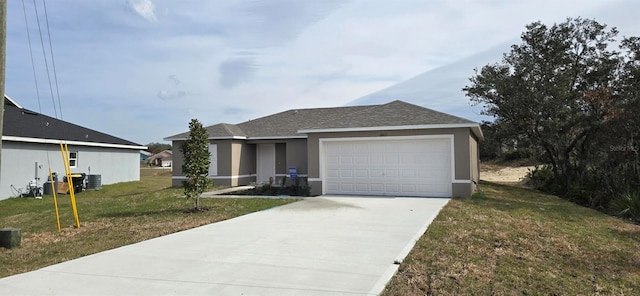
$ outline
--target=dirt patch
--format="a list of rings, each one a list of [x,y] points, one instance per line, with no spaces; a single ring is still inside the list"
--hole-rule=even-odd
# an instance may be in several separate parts
[[[489,166],[481,166],[481,170],[480,179],[491,182],[519,183],[524,179],[527,173],[535,168],[534,166],[514,167],[500,167],[493,165]]]
[[[199,208],[192,208],[184,211],[184,213],[190,214],[206,212],[210,210],[210,209],[205,207],[201,207]]]

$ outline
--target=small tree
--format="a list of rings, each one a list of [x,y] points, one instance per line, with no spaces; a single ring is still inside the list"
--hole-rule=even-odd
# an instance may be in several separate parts
[[[200,206],[200,196],[212,182],[208,177],[210,162],[210,153],[208,149],[208,133],[201,123],[196,119],[192,119],[189,125],[190,133],[187,139],[180,147],[183,154],[184,162],[182,166],[183,173],[188,179],[183,182],[184,192],[187,198],[195,198],[196,202],[195,210],[198,211],[202,210]]]

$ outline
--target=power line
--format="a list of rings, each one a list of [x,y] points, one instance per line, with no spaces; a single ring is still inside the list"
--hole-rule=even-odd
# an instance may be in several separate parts
[[[38,102],[39,113],[42,114],[42,110],[41,97],[40,97],[35,63],[30,35],[30,31],[29,28],[25,2],[26,1],[22,0],[23,10],[25,22],[25,26],[27,31],[27,36],[32,67],[34,77],[34,81],[36,90],[36,94]],[[41,122],[40,122],[43,133],[46,133],[46,126],[48,126],[43,116],[40,116]],[[51,168],[51,159],[48,148],[46,151],[47,164],[50,170]],[[52,190],[55,190],[54,180],[51,180],[52,184],[51,185]],[[54,112],[55,110],[55,103],[54,105]]]
[[[36,0],[33,0],[35,13],[38,26],[38,30],[40,38],[42,50],[43,50],[43,55],[45,63],[48,81],[52,100],[54,107],[54,112],[56,115],[56,119],[57,117],[57,112],[55,109],[55,98],[53,92],[53,88],[51,79],[50,74],[46,51],[44,44],[39,16]],[[62,119],[62,116],[59,118]]]
[[[38,102],[39,112],[42,113],[42,109],[40,97],[36,71],[35,67],[35,63],[33,55],[33,53],[30,36],[30,32],[29,28],[25,2],[26,1],[22,0],[23,10],[27,35],[28,42],[30,55],[32,66],[33,75],[36,88],[36,94]]]
[[[60,119],[64,118],[63,117],[62,108],[59,91],[59,86],[57,78],[57,74],[52,44],[52,39],[50,31],[47,9],[45,0],[42,0],[43,4],[45,16],[45,20],[47,29],[47,33],[48,37],[53,70],[55,86],[56,88],[56,92],[58,103],[58,107],[60,111]],[[55,102],[54,104],[54,110],[55,108]]]

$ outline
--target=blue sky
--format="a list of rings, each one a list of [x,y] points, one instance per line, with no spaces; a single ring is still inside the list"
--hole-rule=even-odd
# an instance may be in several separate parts
[[[161,142],[164,137],[186,131],[190,118],[197,118],[206,125],[223,122],[236,123],[289,109],[379,103],[400,99],[430,108],[478,121],[483,119],[461,91],[475,68],[498,60],[518,38],[525,25],[538,20],[551,24],[572,17],[594,18],[598,21],[618,28],[621,36],[640,36],[640,24],[635,20],[640,4],[632,0],[606,1],[587,0],[577,1],[564,0],[518,1],[501,0],[459,1],[362,0],[356,1],[253,0],[249,1],[93,0],[58,0],[47,2],[46,6],[62,112],[59,118],[138,143]],[[51,96],[33,1],[11,0],[8,5],[6,93],[27,108],[56,117],[53,105],[58,95]],[[36,0],[45,51],[49,54],[49,43],[42,0]],[[36,88],[27,37],[31,39],[37,83]],[[48,69],[54,68],[48,55]]]

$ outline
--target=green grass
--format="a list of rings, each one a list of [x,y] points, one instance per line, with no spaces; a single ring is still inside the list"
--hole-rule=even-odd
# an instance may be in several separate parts
[[[483,183],[484,196],[478,195],[471,199],[453,199],[441,212],[399,268],[398,272],[387,286],[383,295],[613,295],[640,295],[640,226],[571,203],[556,197],[514,186]]]
[[[0,277],[7,276],[37,269],[42,267],[121,246],[219,221],[296,201],[292,199],[235,199],[201,198],[201,206],[209,208],[209,211],[191,214],[184,211],[195,207],[195,201],[184,199],[181,188],[170,188],[171,180],[168,170],[150,169],[141,169],[141,181],[106,185],[101,190],[76,193],[77,206],[81,225],[80,229],[75,229],[69,195],[57,195],[62,228],[62,232],[58,234],[52,196],[46,196],[41,200],[30,198],[16,198],[0,201],[0,228],[12,227],[21,229],[22,239],[21,247],[14,249],[0,248]]]

